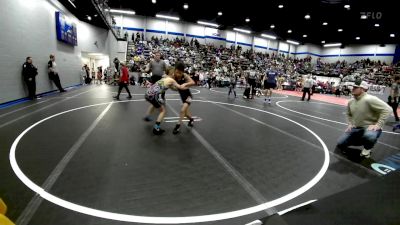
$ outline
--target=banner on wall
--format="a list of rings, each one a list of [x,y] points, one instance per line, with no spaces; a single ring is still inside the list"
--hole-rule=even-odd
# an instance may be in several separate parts
[[[75,46],[77,46],[77,28],[76,24],[68,20],[67,17],[60,12],[55,12],[56,24],[57,40],[61,41],[68,44]]]
[[[220,37],[221,37],[221,33],[218,29],[206,27],[205,30],[205,36]]]

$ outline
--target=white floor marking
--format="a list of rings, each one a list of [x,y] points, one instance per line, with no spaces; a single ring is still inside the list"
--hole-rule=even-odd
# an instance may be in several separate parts
[[[192,95],[196,95],[201,93],[201,91],[197,89],[189,89],[192,91],[197,91],[193,93],[192,94]],[[177,96],[181,95],[179,93],[169,94],[166,93],[166,96]],[[143,93],[137,94],[133,93],[130,95],[137,96],[135,95],[140,96],[144,96],[145,93]],[[127,95],[129,94],[125,92],[124,89],[123,90],[120,94],[123,95]],[[119,92],[109,91],[112,93],[116,94]]]
[[[213,88],[212,88],[208,90],[210,90],[210,91],[223,94],[228,94],[229,89],[228,88],[226,92],[224,92],[216,90]],[[275,94],[284,95],[282,96],[273,96],[270,98],[274,99],[282,98],[286,98],[290,97],[287,95],[279,94],[279,93],[275,93]],[[241,96],[244,94],[237,94],[237,96]],[[265,96],[262,95],[259,96],[260,98]],[[233,91],[231,94],[234,96],[234,95]]]
[[[196,131],[197,130],[192,127],[191,132],[204,147],[225,169],[236,181],[253,199],[257,204],[261,204],[268,201],[263,195],[238,171],[212,146],[200,133]],[[273,208],[265,209],[267,216],[274,214],[277,211]],[[168,104],[169,107],[176,115],[180,114],[176,111]]]
[[[42,186],[43,190],[50,190],[53,186],[72,158],[82,145],[87,138],[92,132],[100,121],[105,115],[109,110],[113,103],[110,103],[89,127],[79,138],[75,143],[68,151],[63,158],[57,165],[55,168],[45,181]],[[31,200],[17,219],[16,224],[21,225],[26,225],[28,224],[39,207],[43,199],[36,194],[32,200]]]
[[[11,147],[9,158],[11,166],[16,175],[24,184],[43,198],[55,204],[68,209],[85,214],[102,218],[120,221],[142,223],[165,224],[171,224],[194,223],[214,221],[238,217],[262,211],[288,201],[302,194],[307,191],[319,182],[327,171],[330,159],[328,148],[321,138],[311,130],[305,126],[295,121],[280,115],[259,109],[245,106],[213,101],[193,100],[199,102],[212,103],[231,106],[248,109],[272,115],[293,123],[303,128],[315,137],[323,147],[324,155],[324,161],[322,167],[316,175],[308,182],[296,190],[274,200],[248,208],[223,213],[207,215],[180,217],[157,217],[139,216],[116,213],[99,210],[79,205],[65,200],[51,194],[33,182],[23,173],[16,160],[16,150],[19,142],[25,134],[41,123],[57,116],[70,112],[91,107],[110,104],[110,102],[90,105],[68,110],[51,116],[41,120],[32,125],[25,130],[16,138]],[[142,99],[140,100],[130,100],[114,102],[114,104],[126,102],[145,101]],[[181,99],[174,99],[179,101]]]
[[[13,123],[29,116],[33,114],[44,110],[67,100],[69,100],[69,98],[65,98],[65,99],[56,102],[39,109],[36,110],[23,115],[15,119],[9,121],[0,125],[0,128],[2,128]],[[86,91],[73,96],[74,97],[81,95],[93,90],[93,89]]]
[[[44,103],[52,99],[46,99],[48,100],[41,101],[28,106],[22,107],[12,111],[5,113],[0,115],[0,118],[10,114],[13,114],[14,113],[22,110],[28,108]]]
[[[313,200],[311,200],[300,204],[289,208],[278,212],[278,216],[279,214],[280,216],[286,214],[286,213],[291,211],[293,210],[301,207],[312,203],[317,201],[317,199]]]
[[[289,109],[280,105],[280,103],[287,102],[300,102],[305,103],[302,101],[296,101],[289,100],[285,100],[276,102],[276,103],[277,106],[288,111],[309,117],[313,118],[330,122],[338,124],[345,125],[347,126],[348,124],[346,123],[333,120],[326,119],[321,117],[314,116],[309,114],[303,113],[295,110]],[[399,135],[400,133],[393,132],[389,131],[381,131],[384,133]],[[306,104],[313,103],[317,103],[315,102],[309,102]]]
[[[166,120],[163,122],[170,123],[174,123],[179,122],[179,119],[175,119],[177,120]],[[194,119],[195,122],[197,122],[201,121],[201,119]],[[185,119],[181,121],[185,122],[189,122],[189,120]]]

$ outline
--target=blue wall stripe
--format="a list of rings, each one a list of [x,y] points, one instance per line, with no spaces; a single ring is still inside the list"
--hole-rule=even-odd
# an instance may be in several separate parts
[[[341,56],[374,56],[374,54],[341,54]]]
[[[321,57],[322,55],[317,54],[313,53],[309,53],[309,54],[314,56]]]
[[[248,46],[252,47],[252,44],[243,43],[241,42],[237,42],[237,44],[241,45]]]
[[[226,41],[226,38],[217,37],[211,36],[205,36],[205,38],[209,39],[213,39],[217,40]]]
[[[191,37],[204,39],[205,37],[204,36],[194,35],[190,34],[186,34],[187,37]]]
[[[143,32],[145,30],[143,28],[139,28],[127,27],[123,27],[123,29],[131,30],[135,31],[139,31]]]
[[[289,53],[289,51],[279,50],[279,52]]]
[[[307,54],[315,56],[322,57],[321,55],[313,53],[307,52],[299,52],[295,53],[291,53],[295,55],[300,55]]]
[[[299,55],[306,54],[310,54],[309,52],[296,52],[298,53],[294,53],[292,54]],[[311,53],[311,55],[312,54],[314,53]]]
[[[173,35],[180,36],[184,36],[184,33],[174,32],[168,32],[168,34]]]
[[[273,48],[269,48],[269,50],[276,51],[278,51],[278,49]]]
[[[255,45],[256,48],[259,48],[268,50],[268,48],[263,46]]]
[[[146,29],[146,32],[155,33],[160,33],[165,34],[165,31],[156,30]]]
[[[27,98],[20,98],[22,99],[15,100],[0,104],[0,109],[6,108],[11,106],[15,105],[29,101],[31,101]]]
[[[293,53],[291,54],[298,55],[307,54],[320,57],[339,57],[339,54],[324,55],[314,54],[316,53],[304,52],[296,52],[298,53]],[[364,56],[375,56],[374,54],[341,54],[340,57],[347,57]],[[386,53],[382,53],[380,54],[376,54],[376,56],[390,56],[394,56],[394,54]]]
[[[320,55],[320,57],[339,57],[338,53],[337,55]]]
[[[380,53],[378,54],[377,52],[376,56],[395,56],[395,54],[385,53]]]
[[[226,42],[231,43],[233,43],[234,45],[235,41],[226,40]]]

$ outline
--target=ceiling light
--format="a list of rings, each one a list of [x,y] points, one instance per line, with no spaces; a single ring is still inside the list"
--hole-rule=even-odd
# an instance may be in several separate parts
[[[341,46],[341,43],[334,43],[330,44],[325,44],[324,47],[336,47]]]
[[[291,44],[298,45],[299,45],[299,42],[294,41],[290,40],[287,40],[286,42]]]
[[[185,10],[189,8],[189,6],[186,2],[183,6],[183,7]]]
[[[288,30],[287,33],[292,33],[292,30]]]
[[[75,4],[72,2],[74,1],[68,0],[71,5],[75,8],[76,8]]]
[[[308,36],[305,34],[302,36],[305,38]]]
[[[241,32],[248,33],[249,33],[250,35],[251,31],[242,29],[234,28],[233,30]]]
[[[360,37],[357,37],[354,39],[359,40],[360,40]]]
[[[350,5],[344,5],[344,8],[349,9],[350,9]]]
[[[363,19],[367,19],[367,16],[365,15],[361,15],[361,17],[359,18]]]
[[[307,16],[306,14],[304,18],[306,19],[310,19],[311,18],[309,14],[307,14]]]
[[[156,14],[156,17],[161,18],[175,20],[179,20],[179,17],[168,16],[159,14]]]
[[[342,29],[338,29],[338,32],[342,32],[344,30]]]
[[[250,19],[248,18],[247,17],[245,21],[247,22],[250,22]]]
[[[115,13],[128,14],[135,15],[135,11],[121,10],[113,9],[108,10],[113,13]]]
[[[270,27],[272,29],[276,27],[272,24]]]
[[[156,4],[156,0],[152,0],[152,3],[155,4]]]
[[[205,26],[219,27],[219,25],[214,23],[205,22],[201,21],[197,21],[198,24],[207,25]]]
[[[373,25],[376,27],[377,27],[381,26],[378,24]]]
[[[323,22],[322,26],[323,25],[325,26],[329,24],[327,22]]]
[[[221,12],[222,11],[218,12],[218,16],[222,16],[224,14]]]
[[[324,40],[320,42],[323,44],[326,42]]]
[[[272,35],[262,34],[260,35],[263,37],[272,39],[276,39],[277,37]]]
[[[90,22],[92,18],[91,17],[91,16],[87,16],[87,18]]]
[[[390,37],[395,37],[395,34],[390,34]]]
[[[281,5],[278,5],[278,8],[283,8],[285,6]]]
[[[95,14],[94,17],[97,17],[98,15],[99,14]]]

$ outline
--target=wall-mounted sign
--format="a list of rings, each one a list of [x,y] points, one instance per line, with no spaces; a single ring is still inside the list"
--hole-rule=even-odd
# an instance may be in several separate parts
[[[56,24],[57,40],[61,41],[68,44],[75,46],[77,46],[77,28],[76,24],[70,21],[68,21],[66,17],[60,12],[56,12],[55,14],[56,20]]]
[[[220,37],[221,37],[220,31],[218,29],[206,27],[205,30],[205,36]]]

